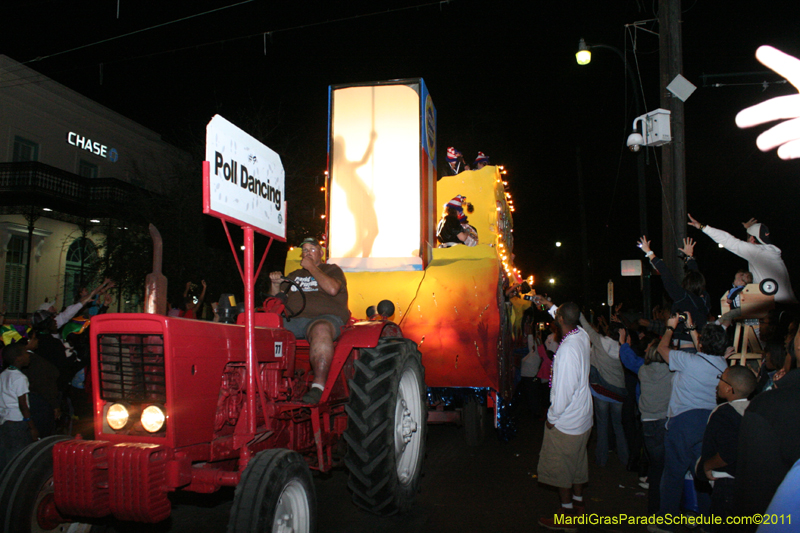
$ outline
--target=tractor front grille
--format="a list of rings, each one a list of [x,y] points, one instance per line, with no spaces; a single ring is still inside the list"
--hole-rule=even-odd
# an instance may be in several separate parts
[[[140,403],[166,403],[166,389],[164,343],[163,335],[143,334],[104,334],[98,336],[98,357],[100,389],[101,399],[108,401],[120,401]]]

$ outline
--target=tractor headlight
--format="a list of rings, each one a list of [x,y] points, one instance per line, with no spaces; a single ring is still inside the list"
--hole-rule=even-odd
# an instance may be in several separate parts
[[[141,423],[143,428],[147,431],[151,433],[157,432],[163,428],[166,418],[163,408],[157,405],[150,405],[143,410],[141,417]]]
[[[109,426],[114,430],[119,430],[123,429],[127,426],[129,419],[129,415],[128,408],[124,405],[120,403],[113,403],[108,409],[106,415],[106,420]]]

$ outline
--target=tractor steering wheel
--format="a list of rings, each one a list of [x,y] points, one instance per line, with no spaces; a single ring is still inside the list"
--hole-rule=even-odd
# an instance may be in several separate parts
[[[284,318],[289,319],[293,318],[302,313],[306,306],[306,296],[300,285],[294,280],[287,278],[282,278],[280,288],[281,286],[280,292],[285,296],[281,299],[286,303],[292,286],[299,292],[302,299],[302,304],[299,309],[295,310],[290,308],[284,302],[284,309],[281,314]],[[286,284],[286,288],[284,288],[284,284]]]

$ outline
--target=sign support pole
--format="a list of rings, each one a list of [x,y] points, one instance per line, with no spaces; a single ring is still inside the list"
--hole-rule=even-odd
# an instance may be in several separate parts
[[[258,365],[256,357],[254,342],[254,278],[253,274],[254,262],[254,229],[250,226],[243,226],[244,238],[244,278],[245,320],[247,384],[247,430],[250,437],[248,441],[255,437],[256,429],[256,391],[258,390],[256,382],[258,370]],[[242,446],[242,457],[243,461],[249,461],[250,451],[248,446]]]

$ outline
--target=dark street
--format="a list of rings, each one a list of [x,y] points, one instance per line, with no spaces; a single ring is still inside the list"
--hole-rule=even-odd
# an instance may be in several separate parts
[[[538,518],[554,511],[558,506],[557,491],[537,483],[536,469],[544,422],[536,421],[526,412],[519,421],[517,436],[508,443],[501,443],[492,433],[481,446],[470,448],[465,445],[462,429],[454,426],[433,425],[429,428],[424,477],[416,505],[410,513],[402,516],[380,517],[363,512],[352,504],[347,488],[347,471],[342,467],[329,475],[315,476],[318,505],[317,530],[321,533],[467,532],[511,532],[548,531],[537,525]],[[588,513],[609,516],[622,514],[642,516],[646,509],[646,491],[639,487],[636,474],[625,470],[612,452],[607,467],[601,468],[594,465],[594,438],[589,443],[590,482],[585,492]],[[194,533],[200,531],[225,531],[232,494],[232,489],[208,496],[185,493],[173,496],[175,504],[172,517],[164,523],[148,529],[150,533]],[[645,526],[586,526],[580,531],[645,531]],[[115,531],[142,531],[141,524],[131,524],[132,528],[121,526]]]

